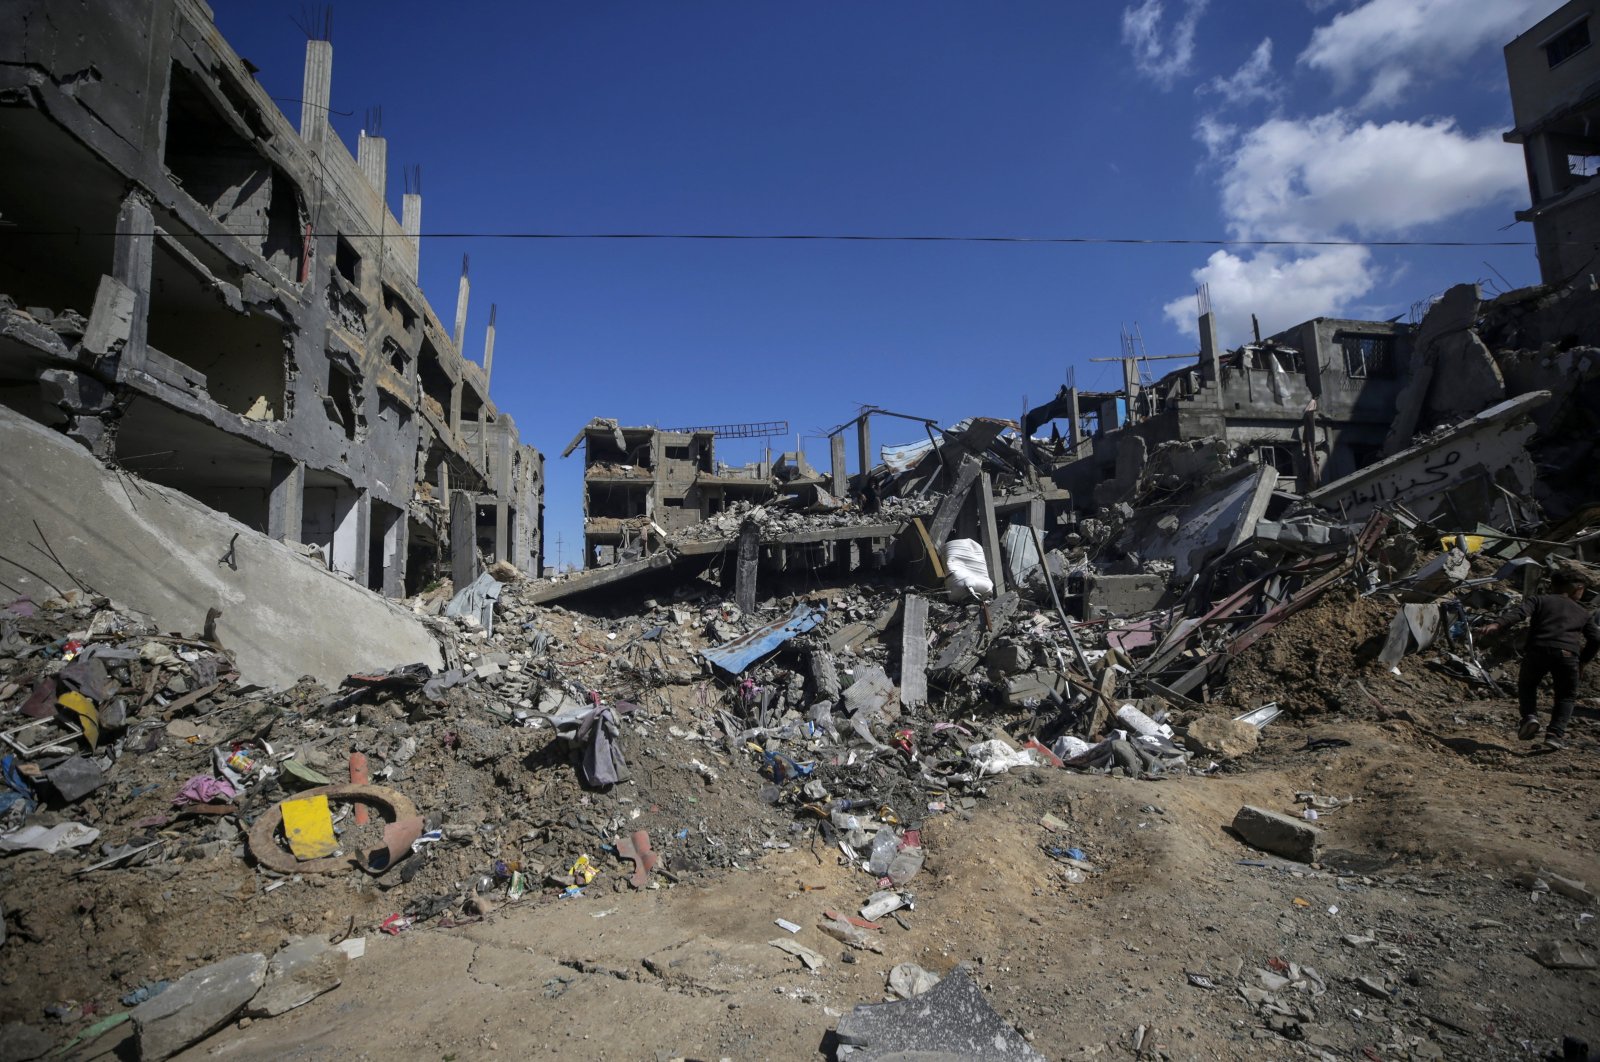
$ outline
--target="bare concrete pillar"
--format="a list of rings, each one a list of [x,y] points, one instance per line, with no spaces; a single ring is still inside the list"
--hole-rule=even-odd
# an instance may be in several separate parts
[[[402,200],[402,229],[412,240],[416,248],[414,259],[420,266],[420,237],[422,229],[422,197],[420,193],[404,193]],[[414,283],[419,279],[415,271],[410,278]]]
[[[830,437],[831,465],[831,491],[836,496],[842,498],[846,495],[848,479],[846,459],[846,444],[843,433],[841,432]]]
[[[759,528],[753,521],[747,520],[741,524],[737,544],[735,582],[735,604],[746,617],[753,615],[756,609],[759,550]]]
[[[274,456],[272,460],[268,507],[268,536],[280,542],[300,543],[303,536],[303,522],[305,467],[303,463],[283,456]]]
[[[979,533],[985,552],[990,574],[996,593],[1002,593],[1006,590],[1005,571],[998,531],[991,480],[988,471],[982,471],[979,476],[976,493],[978,502]]]
[[[469,274],[469,257],[464,254],[459,282],[453,336],[458,352],[463,349],[470,289]]]
[[[459,432],[464,385],[462,381],[456,379],[452,386],[449,410],[447,412],[450,426],[453,431]]]
[[[355,494],[352,518],[354,523],[353,535],[355,548],[352,573],[355,583],[364,586],[370,586],[370,544],[372,509],[370,492],[365,489],[358,489]]]
[[[408,523],[404,510],[390,507],[386,510],[391,513],[389,525],[384,530],[384,563],[382,592],[385,597],[400,598],[405,596],[405,583],[408,549]]]
[[[1202,378],[1205,382],[1218,389],[1216,393],[1217,404],[1221,403],[1220,343],[1214,314],[1209,311],[1199,316],[1198,328],[1200,343],[1200,362]]]
[[[476,542],[476,506],[471,496],[466,491],[457,491],[450,501],[450,546],[453,583],[457,591],[469,585],[477,579],[481,571]]]
[[[510,527],[509,508],[506,502],[498,502],[495,508],[495,562],[512,562],[512,546],[509,533]]]
[[[129,325],[128,337],[122,349],[121,364],[124,371],[131,368],[142,368],[145,358],[154,240],[154,220],[148,201],[143,193],[136,191],[128,194],[123,200],[117,216],[112,269],[112,277],[134,293],[133,311]]]
[[[1068,398],[1070,422],[1070,441],[1074,451],[1080,445],[1083,439],[1081,424],[1081,415],[1078,390],[1074,387],[1068,389]]]
[[[328,123],[328,114],[331,90],[332,44],[325,40],[309,40],[307,44],[301,100],[302,110],[299,129],[302,140],[309,144],[321,145]]]
[[[863,414],[857,424],[858,444],[858,460],[863,488],[865,486],[873,466],[870,425],[870,414]]]
[[[485,380],[485,398],[487,399],[490,388],[496,331],[497,305],[492,303],[486,334],[483,361],[483,368]]]
[[[357,161],[381,201],[386,197],[387,141],[385,137],[369,135],[363,130],[359,139]]]

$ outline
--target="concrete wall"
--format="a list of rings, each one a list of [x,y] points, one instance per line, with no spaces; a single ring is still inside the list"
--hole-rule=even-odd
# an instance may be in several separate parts
[[[1514,120],[1519,128],[1527,128],[1554,108],[1570,102],[1591,85],[1600,67],[1600,0],[1572,0],[1524,31],[1504,48],[1508,79],[1511,87]],[[1551,35],[1584,16],[1589,16],[1593,45],[1552,68],[1542,45]]]
[[[7,409],[0,409],[0,497],[0,583],[7,591],[43,600],[74,582],[30,545],[39,543],[35,520],[51,548],[78,581],[123,605],[151,614],[162,630],[199,634],[209,607],[223,609],[217,632],[224,646],[235,653],[244,681],[284,687],[307,673],[332,687],[349,674],[421,661],[435,667],[442,663],[436,641],[412,614],[326,570],[291,547],[278,543],[174,490],[109,472],[86,451],[64,436]]]

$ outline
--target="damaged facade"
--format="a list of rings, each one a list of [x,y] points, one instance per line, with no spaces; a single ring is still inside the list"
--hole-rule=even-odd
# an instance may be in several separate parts
[[[1504,50],[1515,124],[1503,140],[1522,146],[1528,174],[1531,206],[1515,216],[1533,224],[1542,281],[1558,286],[1594,271],[1600,250],[1600,181],[1600,127],[1600,51],[1593,47],[1594,36],[1600,33],[1600,5],[1591,0],[1571,0],[1507,44]]]
[[[584,568],[599,567],[651,554],[671,536],[718,515],[735,503],[759,504],[775,498],[781,485],[798,487],[822,482],[800,453],[785,453],[775,462],[768,460],[733,468],[717,461],[715,452],[716,428],[674,431],[652,427],[625,427],[610,419],[596,418],[579,431],[563,452],[565,458],[582,447],[584,467]]]
[[[489,398],[493,322],[481,366],[465,358],[466,270],[453,331],[445,330],[417,286],[422,196],[411,188],[398,221],[386,205],[387,141],[363,133],[353,155],[328,122],[333,47],[325,40],[309,41],[298,130],[284,117],[196,0],[153,0],[72,8],[40,1],[9,5],[10,30],[0,42],[0,139],[9,158],[0,171],[0,401],[8,410],[67,432],[109,464],[180,491],[276,541],[301,544],[352,581],[395,598],[417,590],[469,553],[537,572],[541,563],[543,460]]]

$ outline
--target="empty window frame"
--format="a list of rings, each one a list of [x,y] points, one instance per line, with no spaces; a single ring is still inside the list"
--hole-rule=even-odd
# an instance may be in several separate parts
[[[1304,374],[1305,366],[1303,355],[1298,351],[1287,348],[1252,347],[1248,349],[1248,367],[1253,370],[1270,371],[1276,368],[1289,373]]]
[[[1549,67],[1553,68],[1574,55],[1586,49],[1591,44],[1591,39],[1587,15],[1576,22],[1557,32],[1542,45]]]
[[[1386,335],[1351,333],[1342,333],[1335,337],[1343,353],[1347,377],[1356,379],[1379,378],[1393,378],[1397,370],[1394,352],[1394,337]]]

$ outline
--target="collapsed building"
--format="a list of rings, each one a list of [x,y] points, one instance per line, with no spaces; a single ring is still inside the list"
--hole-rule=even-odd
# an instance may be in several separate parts
[[[329,40],[308,41],[298,129],[285,118],[197,0],[150,0],[69,9],[40,1],[11,5],[0,51],[0,138],[8,157],[0,178],[0,416],[17,432],[22,418],[66,433],[111,467],[174,490],[242,526],[238,533],[298,546],[359,587],[397,599],[486,558],[537,573],[542,559],[543,460],[489,396],[495,322],[492,313],[481,365],[465,357],[468,280],[464,263],[453,330],[443,326],[418,287],[422,200],[419,187],[408,187],[400,220],[387,206],[387,141],[364,130],[353,155],[329,121],[333,50]]]
[[[673,534],[713,517],[734,503],[764,503],[776,496],[775,483],[810,484],[821,482],[800,453],[784,453],[775,463],[771,458],[734,468],[716,460],[716,437],[750,436],[788,429],[786,423],[775,422],[668,430],[645,426],[625,427],[608,418],[596,418],[579,431],[561,455],[566,458],[582,447],[584,467],[584,568],[598,567],[649,554]]]

